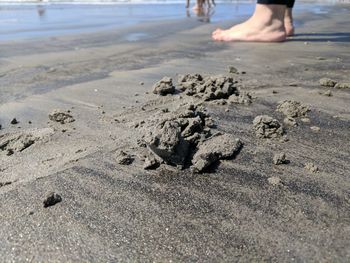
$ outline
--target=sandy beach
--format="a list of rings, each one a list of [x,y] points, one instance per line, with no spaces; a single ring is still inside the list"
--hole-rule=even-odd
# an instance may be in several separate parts
[[[228,27],[234,22],[245,20],[245,12],[230,20],[214,18],[210,24],[193,17],[157,19],[94,31],[56,35],[6,38],[0,42],[0,253],[3,262],[302,262],[350,262],[350,61],[349,4],[315,5],[300,3],[295,15],[297,33],[283,43],[219,43],[211,40],[210,33],[217,27]],[[154,94],[154,87],[160,90],[166,94]],[[46,198],[53,191],[56,195]]]

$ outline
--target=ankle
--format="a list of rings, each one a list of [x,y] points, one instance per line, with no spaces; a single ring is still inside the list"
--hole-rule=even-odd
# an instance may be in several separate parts
[[[286,7],[283,5],[273,5],[257,4],[256,7],[255,11],[251,19],[254,21],[255,20],[259,23],[265,26],[270,26],[283,27]]]
[[[293,24],[293,20],[292,9],[290,8],[286,8],[284,16],[284,21],[288,23]]]

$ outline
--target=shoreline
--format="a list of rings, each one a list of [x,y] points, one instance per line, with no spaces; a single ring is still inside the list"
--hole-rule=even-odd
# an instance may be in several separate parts
[[[28,5],[8,6],[0,3],[0,12],[1,16],[0,21],[4,26],[0,29],[0,43],[11,41],[39,40],[51,37],[61,37],[67,35],[74,35],[94,33],[101,31],[105,32],[110,31],[123,29],[130,26],[146,23],[167,20],[181,20],[186,19],[190,21],[195,20],[205,23],[221,23],[226,20],[232,23],[236,21],[242,20],[253,12],[254,8],[254,4],[250,2],[221,3],[212,9],[212,15],[197,15],[193,13],[191,9],[186,9],[183,4],[178,3],[174,4],[166,4],[162,3],[154,4],[127,4],[107,6],[105,5],[92,5],[76,4],[72,5],[62,4],[48,5],[44,2],[43,4],[33,5]],[[327,14],[327,6],[333,6],[320,2],[312,3],[303,1],[297,4],[295,8],[295,13],[310,11],[314,13]]]

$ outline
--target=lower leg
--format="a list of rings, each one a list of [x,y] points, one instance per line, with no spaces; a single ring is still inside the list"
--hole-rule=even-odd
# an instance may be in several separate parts
[[[277,42],[284,41],[286,37],[286,34],[284,26],[284,19],[286,7],[285,5],[265,4],[257,4],[255,11],[251,18],[245,22],[241,24],[235,26],[227,30],[221,30],[219,29],[213,32],[212,36],[214,40],[221,41],[245,41],[268,42]]]
[[[193,10],[202,10],[203,8],[203,0],[197,0],[195,6],[194,4]]]

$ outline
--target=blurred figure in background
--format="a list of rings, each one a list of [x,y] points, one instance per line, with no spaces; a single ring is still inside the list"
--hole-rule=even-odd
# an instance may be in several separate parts
[[[196,4],[193,6],[192,10],[195,15],[199,18],[199,21],[209,23],[210,21],[210,17],[214,14],[214,10],[211,7],[216,5],[214,0],[196,0]],[[187,16],[190,17],[190,12],[188,9],[190,5],[190,0],[187,0],[186,9]]]
[[[196,0],[196,3],[192,9],[195,11],[195,10],[199,10],[205,8],[205,7],[209,9],[213,6],[217,5],[215,4],[215,0]],[[187,0],[186,7],[187,8],[189,8],[190,4],[190,0]]]

